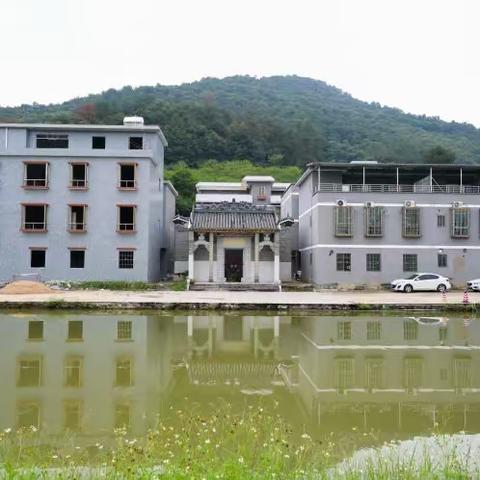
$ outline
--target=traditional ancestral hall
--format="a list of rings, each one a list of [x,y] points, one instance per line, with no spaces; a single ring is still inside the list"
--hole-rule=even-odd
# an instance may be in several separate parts
[[[299,192],[299,243],[303,278],[317,285],[379,285],[415,272],[438,272],[450,277],[453,284],[462,285],[470,278],[478,278],[480,271],[479,213],[480,209],[480,168],[470,165],[380,164],[373,162],[354,162],[347,164],[311,163],[294,187]]]
[[[281,281],[291,279],[291,262],[288,236],[284,234],[293,223],[292,219],[287,218],[281,219],[280,212],[281,196],[290,184],[276,184],[274,178],[265,176],[246,176],[238,183],[201,182],[197,184],[196,202],[189,219],[177,218],[176,222],[188,237],[188,246],[180,240],[176,243],[179,261],[188,251],[188,276],[192,288],[203,288],[215,286],[222,286],[260,288],[279,289]]]
[[[175,190],[163,180],[165,138],[159,126],[145,126],[141,117],[126,117],[123,126],[85,125],[0,124],[0,281],[8,281],[20,274],[39,274],[42,280],[126,280],[155,281],[167,272],[172,241],[168,237],[169,225],[175,209]]]

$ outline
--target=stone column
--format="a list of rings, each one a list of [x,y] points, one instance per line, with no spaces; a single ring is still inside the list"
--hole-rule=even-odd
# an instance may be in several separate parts
[[[279,236],[279,232],[275,232],[274,237],[274,283],[276,284],[280,284],[280,253]]]
[[[189,250],[188,259],[188,278],[190,281],[194,281],[194,248],[195,250],[194,243],[194,232],[189,230],[188,235],[188,246]]]
[[[213,269],[214,263],[214,234],[211,232],[209,232],[209,249],[208,247],[209,255],[209,282],[213,282],[214,280],[214,273]]]
[[[254,282],[257,283],[259,282],[259,233],[255,233],[254,242]]]

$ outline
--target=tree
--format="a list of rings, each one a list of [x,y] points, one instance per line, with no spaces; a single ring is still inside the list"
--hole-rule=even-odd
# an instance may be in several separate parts
[[[423,158],[425,163],[430,164],[454,164],[456,157],[455,152],[452,151],[441,146],[437,146],[430,149],[425,153]]]
[[[195,200],[195,187],[196,181],[192,173],[187,166],[179,166],[174,173],[170,176],[170,180],[179,194],[176,204],[177,206],[177,212],[182,215],[189,216],[192,209],[192,206]]]

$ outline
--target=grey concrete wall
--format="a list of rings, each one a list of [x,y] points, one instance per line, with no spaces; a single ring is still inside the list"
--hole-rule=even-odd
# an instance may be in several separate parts
[[[144,133],[146,145],[151,148],[142,150],[108,150],[110,135],[118,143],[123,136],[122,146],[128,146],[125,139],[132,134],[124,131],[119,135],[105,131],[97,134],[107,136],[107,150],[91,150],[75,149],[73,145],[91,142],[92,133],[74,131],[69,132],[70,146],[67,150],[26,148],[28,130],[9,128],[7,145],[4,128],[0,128],[3,138],[0,143],[0,281],[10,280],[14,274],[39,273],[44,280],[136,280],[151,281],[158,280],[160,273],[161,230],[163,226],[163,193],[160,188],[163,180],[163,146],[158,135],[153,133]],[[48,203],[48,233],[27,233],[21,231],[21,221],[22,203]],[[45,190],[30,190],[22,188],[25,160],[49,161],[49,188]],[[118,203],[137,205],[136,224],[136,234],[121,234],[116,232]],[[138,189],[134,191],[122,191],[117,189],[118,175],[118,165],[120,161],[137,162]],[[87,204],[87,233],[68,233],[67,228],[68,204]],[[88,190],[69,190],[70,170],[69,161],[89,161]],[[41,269],[30,268],[30,251],[32,247],[47,248],[46,267]],[[118,269],[118,248],[135,248],[133,269]],[[86,248],[84,269],[70,269],[70,248]]]
[[[480,276],[480,251],[479,224],[480,196],[474,195],[428,194],[382,194],[360,193],[318,193],[312,195],[310,178],[300,186],[299,244],[302,255],[302,269],[305,279],[320,285],[331,283],[350,284],[373,284],[388,283],[393,279],[406,275],[403,271],[403,254],[418,254],[418,271],[435,272],[451,277],[454,284],[464,286],[466,280]],[[453,201],[463,201],[470,210],[470,237],[466,239],[453,239],[450,234],[450,210]],[[384,208],[384,236],[377,238],[364,237],[364,207],[367,200]],[[353,207],[353,236],[348,238],[336,237],[334,233],[334,207],[340,198]],[[422,234],[420,238],[403,238],[402,233],[402,208],[406,200],[414,200],[420,212]],[[350,253],[352,257],[352,272],[337,272],[336,267],[336,253]],[[366,253],[381,253],[382,272],[366,272]],[[448,267],[438,268],[437,257],[440,249],[447,254]],[[445,227],[437,227],[437,215],[445,215]]]

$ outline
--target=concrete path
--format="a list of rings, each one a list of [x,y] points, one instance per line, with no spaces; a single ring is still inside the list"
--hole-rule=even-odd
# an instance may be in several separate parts
[[[74,306],[92,308],[96,306],[106,308],[255,308],[321,308],[325,309],[336,308],[354,309],[383,308],[440,308],[444,306],[454,306],[463,307],[464,292],[460,291],[449,291],[444,299],[438,292],[422,292],[407,294],[384,291],[376,292],[357,291],[349,292],[332,291],[310,292],[265,292],[193,291],[185,292],[163,291],[151,291],[139,292],[99,290],[95,291],[79,290],[77,291],[61,291],[45,294],[22,294],[12,295],[0,294],[0,307],[53,306],[60,303],[70,308]],[[480,302],[480,293],[470,291],[468,295],[470,304],[474,305]]]

